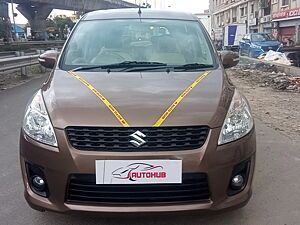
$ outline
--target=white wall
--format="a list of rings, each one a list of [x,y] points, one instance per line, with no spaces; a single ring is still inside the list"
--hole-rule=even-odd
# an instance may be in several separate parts
[[[211,36],[211,29],[212,31],[211,22],[211,16],[207,14],[196,14],[196,15],[200,20],[205,27],[210,36]]]

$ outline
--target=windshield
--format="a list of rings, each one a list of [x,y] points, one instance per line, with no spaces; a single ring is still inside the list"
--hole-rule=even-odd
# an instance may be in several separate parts
[[[272,34],[252,34],[252,41],[254,42],[269,41],[274,41],[275,39]]]
[[[197,21],[168,20],[148,19],[122,19],[118,20],[105,20],[83,21],[79,23],[70,40],[63,55],[61,66],[62,69],[69,70],[81,67],[107,65],[125,62],[162,63],[168,66],[178,66],[197,63],[205,65],[212,66],[214,63],[211,45],[201,27]]]

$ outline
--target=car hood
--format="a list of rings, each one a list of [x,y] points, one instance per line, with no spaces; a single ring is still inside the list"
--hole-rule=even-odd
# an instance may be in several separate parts
[[[266,41],[262,42],[253,42],[254,44],[264,47],[271,47],[280,45],[280,42],[276,41]]]
[[[105,72],[76,72],[83,78],[95,87],[100,93],[104,95],[121,114],[126,119],[130,126],[136,127],[147,126],[153,126],[170,105],[178,98],[180,94],[200,76],[204,72],[173,72],[169,73],[163,72],[134,72],[130,73],[116,72],[107,73]],[[67,72],[60,70],[55,70],[42,88],[43,97],[50,117],[54,127],[63,129],[69,126],[100,126],[111,127],[122,126],[112,113],[100,99],[89,89],[78,80]],[[227,111],[233,94],[233,87],[229,84],[221,68],[213,71],[188,94],[165,121],[161,126],[209,125],[212,128],[222,126]]]

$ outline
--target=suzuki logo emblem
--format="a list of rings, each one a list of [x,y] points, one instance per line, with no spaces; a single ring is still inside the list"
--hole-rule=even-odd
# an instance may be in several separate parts
[[[136,147],[139,147],[146,143],[147,142],[143,139],[144,137],[145,139],[146,135],[139,131],[136,131],[136,132],[130,135],[130,136],[132,140],[129,142]]]

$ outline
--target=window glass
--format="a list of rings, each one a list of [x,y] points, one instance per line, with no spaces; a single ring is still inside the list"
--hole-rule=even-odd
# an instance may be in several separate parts
[[[256,42],[267,41],[271,41],[275,40],[272,34],[268,34],[264,33],[266,34],[252,34],[251,39],[252,37],[252,41]]]
[[[122,20],[104,20],[84,21],[80,22],[73,33],[64,53],[63,61],[61,65],[63,69],[72,69],[81,66],[106,65],[128,61],[165,63],[169,65],[181,65],[195,63],[207,64],[211,65],[214,63],[212,50],[210,44],[201,27],[197,21],[166,20],[144,19],[126,19]]]

